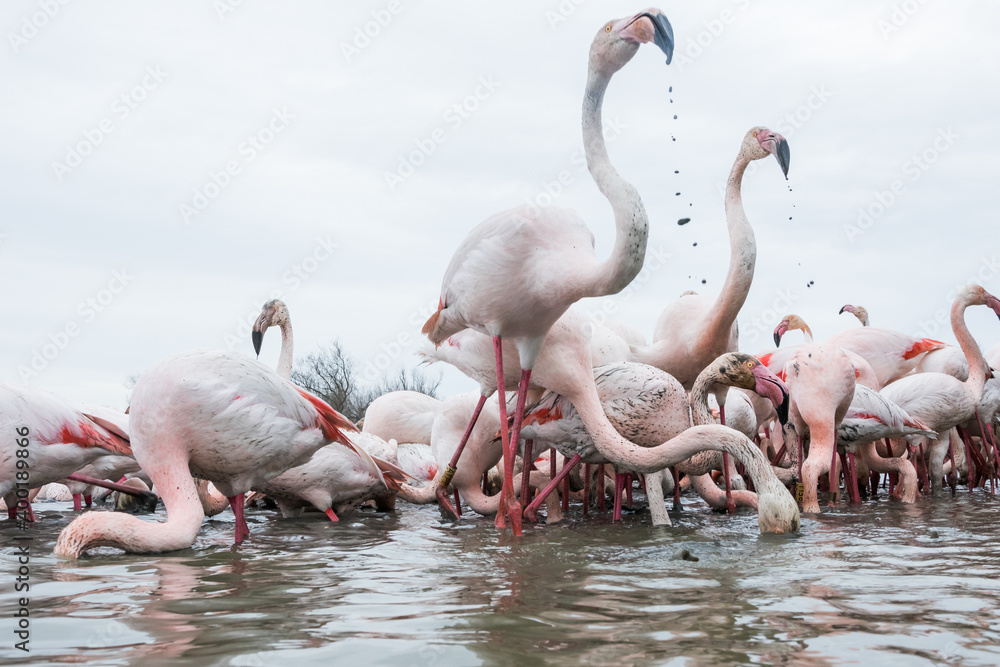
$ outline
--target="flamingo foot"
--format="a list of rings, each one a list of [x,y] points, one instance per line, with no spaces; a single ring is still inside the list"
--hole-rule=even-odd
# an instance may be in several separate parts
[[[339,519],[335,513],[332,507],[325,510],[325,514],[329,517],[332,522],[339,522]]]
[[[442,514],[443,518],[450,520],[459,520],[459,514],[453,505],[446,490],[439,485],[436,490],[436,495],[439,508]]]
[[[514,537],[520,537],[522,534],[522,508],[516,497],[507,505],[507,513]]]

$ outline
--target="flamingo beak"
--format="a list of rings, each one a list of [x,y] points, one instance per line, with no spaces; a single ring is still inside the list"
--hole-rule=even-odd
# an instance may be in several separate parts
[[[623,38],[637,43],[654,42],[666,56],[666,64],[671,64],[675,41],[672,26],[663,12],[655,8],[651,8],[647,11],[637,14],[619,31]],[[648,22],[640,20],[648,18]]]
[[[987,293],[985,301],[985,305],[989,306],[1000,318],[1000,299],[992,295]]]
[[[766,129],[759,132],[757,138],[760,146],[766,151],[775,156],[781,168],[786,180],[790,164],[790,149],[787,141],[782,135]]]
[[[262,314],[255,323],[252,330],[251,336],[252,342],[256,354],[259,358],[264,333],[269,325]]]
[[[784,320],[774,329],[773,336],[776,347],[780,347],[781,337],[787,332],[788,328],[788,320]]]
[[[843,314],[844,312],[848,312],[853,314],[855,310],[854,306],[850,305],[844,305],[840,310],[838,314]]]
[[[752,372],[756,381],[754,392],[771,401],[775,409],[781,424],[788,423],[789,395],[786,385],[771,371],[765,365],[758,365],[753,368]]]

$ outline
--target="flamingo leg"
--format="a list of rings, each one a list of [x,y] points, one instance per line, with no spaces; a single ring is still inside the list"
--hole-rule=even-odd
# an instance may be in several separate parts
[[[856,457],[854,452],[847,453],[847,469],[850,475],[850,486],[853,496],[852,501],[856,503],[861,503],[860,491],[857,478],[856,463]]]
[[[783,443],[781,447],[778,451],[773,459],[772,458],[771,465],[776,467],[782,460],[785,454],[786,450],[786,444]]]
[[[78,512],[82,511],[82,494],[76,493],[72,493],[73,504],[73,508],[74,512]]]
[[[957,482],[957,476],[958,476],[955,459],[953,441],[949,432],[948,439],[948,456],[950,463],[950,470],[948,476],[948,482],[954,496],[956,492]]]
[[[732,496],[729,466],[729,456],[727,452],[723,452],[722,457],[722,463],[724,474],[726,497],[726,509],[727,513],[731,514],[735,512],[735,502]],[[726,425],[724,405],[720,405],[720,421],[722,426]]]
[[[465,432],[448,466],[439,481],[436,495],[440,509],[447,515],[454,519],[458,519],[461,511],[452,506],[448,498],[447,489],[457,469],[458,462],[477,422],[487,397],[481,393],[478,403]]]
[[[332,522],[340,522],[332,507],[325,510],[325,514],[329,517]]]
[[[520,498],[522,503],[526,503],[529,501],[530,477],[530,473],[534,466],[534,460],[532,455],[533,443],[533,439],[526,439],[524,447],[524,451],[522,459],[523,463],[522,470],[523,471]]]
[[[92,505],[92,495],[86,493],[83,497],[85,507],[90,508]]]
[[[513,491],[513,458],[510,454],[510,436],[505,396],[505,385],[502,355],[502,341],[500,336],[493,336],[496,365],[496,374],[498,391],[502,449],[504,462],[504,474],[498,511],[495,520],[495,525],[498,530],[505,531],[507,524],[507,510]]]
[[[505,455],[505,488],[508,481],[507,476],[510,475],[510,485],[508,493],[508,500],[505,508],[501,505],[501,509],[505,509],[511,525],[513,535],[517,537],[522,535],[522,506],[513,491],[513,468],[519,441],[520,430],[524,415],[527,393],[530,382],[531,369],[523,369],[518,388],[518,392],[512,431],[510,435],[509,450],[510,463],[508,468]]]
[[[616,472],[615,475],[615,494],[612,521],[615,522],[620,522],[622,519],[622,496],[624,484],[624,475]]]
[[[584,493],[583,516],[587,518],[591,499],[591,463],[586,463],[584,467]]]
[[[462,512],[461,506],[460,497],[458,489],[454,489],[454,502],[456,511],[459,517]]]
[[[838,501],[840,486],[840,477],[838,467],[838,452],[836,446],[834,446],[832,456],[828,478],[829,482],[829,503],[834,504]]]
[[[89,485],[97,486],[139,497],[155,506],[158,499],[154,493],[121,484],[98,479],[76,474],[68,476],[66,479],[85,483]]]
[[[235,544],[239,544],[250,535],[249,529],[245,521],[244,512],[245,494],[242,493],[235,496],[227,498],[235,516]]]
[[[563,487],[561,497],[561,508],[563,512],[567,512],[569,508],[570,480],[568,473],[563,476]],[[569,464],[569,460],[564,460],[564,469],[565,471]]]
[[[984,448],[987,456],[990,460],[989,468],[991,495],[995,494],[994,481],[997,473],[1000,468],[1000,454],[997,450],[997,443],[992,439],[992,434],[985,426],[980,416],[978,409],[975,410],[977,422],[979,426],[981,434],[981,439],[984,444]],[[994,467],[994,458],[996,461],[996,467]],[[992,446],[992,457],[990,450]]]
[[[625,505],[631,509],[633,506],[632,490],[633,484],[633,473],[629,472],[626,476],[624,480],[625,484]]]
[[[579,455],[574,455],[564,466],[563,468],[527,506],[524,510],[524,517],[530,521],[538,522],[537,510],[545,500],[558,486],[574,467],[580,462],[581,458]]]
[[[605,510],[606,497],[605,484],[605,468],[603,463],[598,464],[597,483],[597,508],[600,512]]]
[[[679,484],[680,484],[679,474],[675,466],[670,468],[674,483],[674,504],[673,508],[675,512],[681,510],[680,488]]]

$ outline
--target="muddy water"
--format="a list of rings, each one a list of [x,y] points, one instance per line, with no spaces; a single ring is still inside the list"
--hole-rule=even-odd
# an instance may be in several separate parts
[[[911,507],[885,500],[828,509],[815,518],[805,517],[800,536],[760,537],[752,513],[725,518],[693,500],[673,516],[673,528],[651,528],[647,512],[627,513],[623,525],[611,525],[605,513],[581,520],[578,506],[561,526],[528,526],[522,540],[499,537],[488,519],[467,517],[457,524],[443,522],[435,508],[400,505],[396,514],[360,513],[334,526],[318,514],[287,521],[268,511],[250,513],[251,542],[231,548],[232,516],[229,512],[207,521],[192,549],[161,556],[127,556],[106,548],[96,556],[73,562],[56,559],[51,553],[58,532],[73,517],[68,503],[39,503],[31,560],[31,654],[13,651],[13,536],[21,533],[5,521],[0,528],[2,591],[0,595],[0,663],[47,664],[306,665],[310,664],[455,665],[504,664],[742,664],[755,662],[800,664],[1000,664],[1000,499],[960,493],[957,498],[926,499]],[[681,548],[690,551],[699,561],[673,559]]]

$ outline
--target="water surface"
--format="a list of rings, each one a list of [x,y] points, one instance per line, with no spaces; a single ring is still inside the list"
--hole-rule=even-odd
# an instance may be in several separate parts
[[[610,524],[608,511],[583,520],[576,504],[562,525],[527,525],[522,540],[497,535],[491,520],[467,515],[458,523],[443,522],[436,508],[399,503],[397,513],[360,512],[333,525],[318,513],[287,521],[271,511],[248,511],[252,540],[232,548],[232,513],[207,520],[193,548],[167,555],[125,555],[108,548],[75,562],[55,558],[51,553],[58,533],[73,517],[70,503],[36,503],[39,522],[31,528],[31,656],[13,650],[14,570],[13,536],[23,534],[10,522],[1,522],[0,662],[12,664],[306,665],[310,664],[445,665],[518,664],[597,665],[793,663],[797,665],[845,664],[998,664],[1000,653],[1000,499],[960,493],[910,506],[882,499],[856,506],[844,504],[803,520],[802,533],[793,537],[760,536],[753,513],[732,517],[711,513],[701,501],[686,499],[671,528],[652,528],[646,512],[626,513],[624,524]],[[679,549],[688,549],[699,561],[676,560]]]

